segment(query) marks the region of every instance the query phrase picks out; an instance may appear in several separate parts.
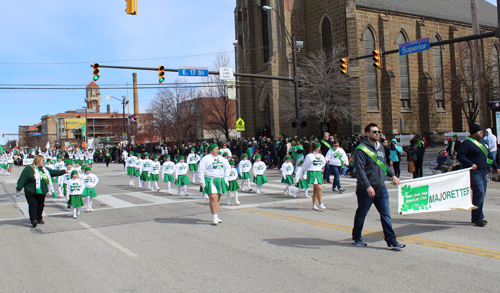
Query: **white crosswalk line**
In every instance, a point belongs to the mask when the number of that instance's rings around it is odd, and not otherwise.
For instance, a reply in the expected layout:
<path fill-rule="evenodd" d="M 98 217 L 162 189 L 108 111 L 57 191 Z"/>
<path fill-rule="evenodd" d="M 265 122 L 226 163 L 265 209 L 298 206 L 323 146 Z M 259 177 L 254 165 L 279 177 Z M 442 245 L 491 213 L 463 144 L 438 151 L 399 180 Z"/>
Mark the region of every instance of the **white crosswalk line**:
<path fill-rule="evenodd" d="M 154 193 L 158 195 L 154 195 L 150 193 L 139 192 L 135 192 L 133 193 L 126 193 L 126 195 L 128 195 L 147 201 L 154 203 L 162 203 L 175 202 L 175 200 L 162 197 L 158 196 L 161 193 Z"/>
<path fill-rule="evenodd" d="M 100 195 L 96 197 L 93 199 L 103 204 L 105 204 L 112 207 L 131 207 L 136 206 L 136 205 L 129 202 L 125 201 L 110 195 Z"/>

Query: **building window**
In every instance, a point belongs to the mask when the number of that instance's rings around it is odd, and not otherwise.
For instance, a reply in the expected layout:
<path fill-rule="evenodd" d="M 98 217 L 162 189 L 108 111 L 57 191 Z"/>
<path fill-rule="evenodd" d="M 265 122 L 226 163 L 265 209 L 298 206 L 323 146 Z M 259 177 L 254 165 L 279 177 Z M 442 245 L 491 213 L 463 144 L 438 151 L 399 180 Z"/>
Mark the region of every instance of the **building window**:
<path fill-rule="evenodd" d="M 323 48 L 325 52 L 331 52 L 333 48 L 331 22 L 328 17 L 324 17 L 322 24 L 322 42 Z"/>
<path fill-rule="evenodd" d="M 379 110 L 378 101 L 378 97 L 377 74 L 377 69 L 373 65 L 373 60 L 370 58 L 365 58 L 365 66 L 366 84 L 367 100 L 367 104 L 368 110 Z M 363 37 L 364 55 L 372 54 L 372 52 L 375 48 L 375 40 L 373 32 L 368 28 L 363 32 Z"/>
<path fill-rule="evenodd" d="M 411 108 L 410 92 L 409 75 L 408 60 L 408 56 L 406 55 L 404 56 L 399 56 L 399 69 L 400 91 L 401 109 L 410 110 Z M 408 42 L 407 38 L 402 31 L 397 34 L 396 43 L 399 45 Z"/>
<path fill-rule="evenodd" d="M 496 44 L 495 43 L 492 47 L 491 51 L 492 63 L 492 82 L 494 89 L 493 87 L 492 96 L 494 98 L 498 98 L 499 96 L 499 85 L 500 87 L 499 80 L 499 63 L 500 65 L 499 58 L 499 50 Z"/>
<path fill-rule="evenodd" d="M 433 55 L 434 73 L 435 96 L 436 104 L 436 108 L 443 110 L 445 109 L 444 98 L 444 80 L 443 76 L 442 55 L 442 46 L 436 46 L 432 48 Z M 441 41 L 441 39 L 437 34 L 432 41 L 433 42 Z"/>
<path fill-rule="evenodd" d="M 261 9 L 262 21 L 262 34 L 264 63 L 268 62 L 270 58 L 270 52 L 269 31 L 269 17 L 270 13 L 266 10 Z M 261 0 L 261 6 L 265 6 L 269 5 L 268 0 Z"/>

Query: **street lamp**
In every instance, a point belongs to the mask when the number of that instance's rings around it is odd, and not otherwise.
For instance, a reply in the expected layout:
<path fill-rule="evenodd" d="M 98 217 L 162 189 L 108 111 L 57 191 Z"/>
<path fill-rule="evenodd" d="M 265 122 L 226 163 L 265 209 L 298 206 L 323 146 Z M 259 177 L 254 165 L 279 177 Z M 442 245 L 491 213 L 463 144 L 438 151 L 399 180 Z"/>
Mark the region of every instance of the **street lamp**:
<path fill-rule="evenodd" d="M 123 128 L 122 137 L 123 139 L 123 135 L 126 131 L 125 130 L 125 105 L 129 103 L 129 100 L 125 97 L 127 96 L 122 96 L 122 98 L 121 100 L 113 96 L 106 96 L 106 99 L 108 99 L 112 98 L 117 100 L 121 102 L 123 106 Z"/>
<path fill-rule="evenodd" d="M 303 42 L 296 41 L 295 37 L 292 37 L 286 27 L 277 10 L 270 6 L 265 5 L 261 7 L 263 10 L 268 11 L 272 10 L 276 12 L 276 14 L 285 33 L 288 43 L 292 49 L 293 71 L 294 94 L 295 96 L 295 107 L 296 121 L 295 120 L 296 127 L 296 134 L 299 139 L 301 136 L 301 125 L 299 103 L 298 84 L 297 67 L 297 63 L 296 54 L 297 48 L 303 48 Z"/>

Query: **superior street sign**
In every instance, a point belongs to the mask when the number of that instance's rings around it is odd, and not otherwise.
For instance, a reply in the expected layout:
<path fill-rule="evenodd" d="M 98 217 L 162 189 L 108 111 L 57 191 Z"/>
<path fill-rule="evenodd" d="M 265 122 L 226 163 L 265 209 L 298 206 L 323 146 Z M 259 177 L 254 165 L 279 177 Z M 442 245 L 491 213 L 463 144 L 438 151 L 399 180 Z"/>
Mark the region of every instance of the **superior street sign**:
<path fill-rule="evenodd" d="M 416 53 L 428 50 L 430 49 L 430 41 L 428 37 L 426 38 L 417 40 L 402 44 L 399 45 L 399 56 L 410 55 L 408 54 Z"/>
<path fill-rule="evenodd" d="M 200 68 L 201 67 L 179 67 L 178 72 L 179 76 L 183 76 L 202 77 L 207 77 L 209 76 L 209 72 L 208 68 L 204 67 Z"/>

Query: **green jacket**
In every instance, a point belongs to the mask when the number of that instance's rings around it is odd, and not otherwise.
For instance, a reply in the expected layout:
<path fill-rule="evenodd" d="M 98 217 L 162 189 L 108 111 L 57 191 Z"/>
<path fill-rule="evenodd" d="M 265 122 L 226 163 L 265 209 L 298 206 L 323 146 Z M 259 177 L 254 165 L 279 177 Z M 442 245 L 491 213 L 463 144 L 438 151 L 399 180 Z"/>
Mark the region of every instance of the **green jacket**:
<path fill-rule="evenodd" d="M 20 176 L 18 180 L 16 189 L 19 193 L 24 187 L 25 191 L 25 194 L 30 195 L 36 195 L 36 181 L 32 167 L 30 165 L 25 167 Z M 47 169 L 52 177 L 56 177 L 65 174 L 65 170 L 55 170 Z M 48 192 L 48 188 L 47 184 L 44 180 L 40 180 L 41 182 L 41 188 L 44 195 Z M 39 168 L 40 172 L 44 172 L 42 168 Z"/>
<path fill-rule="evenodd" d="M 290 148 L 290 153 L 291 151 L 292 156 L 295 160 L 302 156 L 304 152 L 303 152 L 304 150 L 302 146 L 301 145 L 297 145 Z M 301 152 L 296 152 L 298 151 L 303 151 Z"/>

